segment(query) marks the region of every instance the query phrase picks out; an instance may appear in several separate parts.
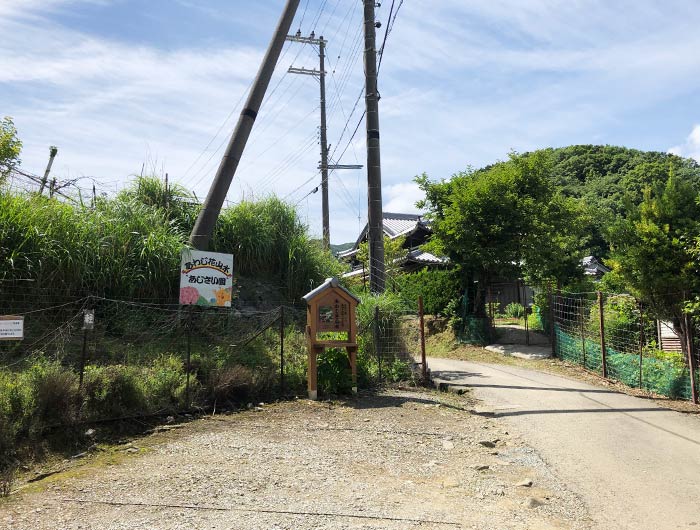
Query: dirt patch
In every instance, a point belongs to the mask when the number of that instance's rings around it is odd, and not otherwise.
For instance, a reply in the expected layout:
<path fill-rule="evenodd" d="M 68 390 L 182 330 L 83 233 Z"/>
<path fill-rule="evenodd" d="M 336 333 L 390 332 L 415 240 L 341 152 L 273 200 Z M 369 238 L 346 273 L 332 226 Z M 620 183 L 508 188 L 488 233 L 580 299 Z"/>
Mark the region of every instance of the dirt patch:
<path fill-rule="evenodd" d="M 292 529 L 403 528 L 587 528 L 589 524 L 583 505 L 556 477 L 533 449 L 507 432 L 500 421 L 468 413 L 474 405 L 468 396 L 443 395 L 428 391 L 394 390 L 375 395 L 365 395 L 348 402 L 320 403 L 303 400 L 260 407 L 254 411 L 193 421 L 177 430 L 156 433 L 119 449 L 120 459 L 101 464 L 97 458 L 67 476 L 55 475 L 37 491 L 22 493 L 0 506 L 0 526 L 20 529 L 67 528 L 287 528 Z"/>

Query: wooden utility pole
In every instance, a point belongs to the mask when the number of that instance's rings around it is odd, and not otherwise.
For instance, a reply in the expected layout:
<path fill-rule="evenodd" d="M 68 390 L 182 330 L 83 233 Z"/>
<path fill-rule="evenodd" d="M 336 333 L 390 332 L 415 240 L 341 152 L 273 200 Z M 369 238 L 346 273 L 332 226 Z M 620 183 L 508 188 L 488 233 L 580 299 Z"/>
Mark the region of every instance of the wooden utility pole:
<path fill-rule="evenodd" d="M 50 150 L 50 157 L 43 177 L 40 184 L 39 195 L 41 195 L 47 183 L 48 179 L 52 166 L 54 160 L 57 154 L 57 147 L 51 145 Z"/>
<path fill-rule="evenodd" d="M 259 110 L 285 40 L 299 4 L 299 0 L 288 0 L 283 12 L 240 116 L 202 208 L 190 236 L 190 243 L 199 250 L 206 250 L 223 204 Z"/>
<path fill-rule="evenodd" d="M 375 9 L 375 0 L 363 0 L 364 6 L 364 30 L 365 50 L 364 54 L 365 74 L 366 128 L 367 163 L 368 199 L 368 241 L 370 268 L 370 291 L 381 294 L 385 288 L 385 263 L 383 233 L 383 223 L 381 177 L 379 121 L 376 52 Z"/>

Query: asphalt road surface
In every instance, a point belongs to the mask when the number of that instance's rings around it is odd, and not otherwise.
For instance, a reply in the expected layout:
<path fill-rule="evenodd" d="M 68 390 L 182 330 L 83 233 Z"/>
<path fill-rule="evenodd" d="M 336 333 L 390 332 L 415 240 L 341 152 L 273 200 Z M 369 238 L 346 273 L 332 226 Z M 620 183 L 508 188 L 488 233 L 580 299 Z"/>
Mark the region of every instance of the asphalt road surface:
<path fill-rule="evenodd" d="M 563 377 L 507 366 L 441 359 L 428 359 L 435 379 L 470 388 L 482 403 L 477 410 L 494 417 L 502 418 L 511 425 L 515 434 L 520 434 L 554 469 L 571 490 L 579 494 L 590 510 L 590 514 L 600 529 L 700 529 L 700 416 L 684 414 L 661 408 L 652 400 L 637 398 Z"/>

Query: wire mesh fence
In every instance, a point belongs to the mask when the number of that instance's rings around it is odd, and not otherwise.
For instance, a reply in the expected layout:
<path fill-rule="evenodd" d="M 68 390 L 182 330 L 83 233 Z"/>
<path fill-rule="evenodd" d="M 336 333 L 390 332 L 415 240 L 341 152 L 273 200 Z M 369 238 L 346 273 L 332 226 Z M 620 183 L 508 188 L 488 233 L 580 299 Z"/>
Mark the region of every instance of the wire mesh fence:
<path fill-rule="evenodd" d="M 62 385 L 68 413 L 56 411 L 57 422 L 102 420 L 133 415 L 171 413 L 197 408 L 207 408 L 305 392 L 307 367 L 305 330 L 306 310 L 300 307 L 282 306 L 265 311 L 244 311 L 233 309 L 181 306 L 171 301 L 119 300 L 96 296 L 69 295 L 59 289 L 41 289 L 19 282 L 1 282 L 0 287 L 0 315 L 12 315 L 24 318 L 23 340 L 0 341 L 0 394 L 9 396 L 19 384 L 34 377 L 25 408 L 34 408 L 38 385 Z M 411 377 L 411 365 L 420 354 L 419 317 L 414 310 L 378 310 L 359 330 L 360 353 L 365 361 L 363 385 Z M 321 378 L 344 368 L 345 351 L 328 353 Z M 328 392 L 336 391 L 331 384 Z"/>
<path fill-rule="evenodd" d="M 635 298 L 627 294 L 589 293 L 565 293 L 557 292 L 552 298 L 556 356 L 626 385 L 673 398 L 693 399 L 691 368 L 694 352 L 688 353 L 686 347 L 667 348 L 661 341 L 658 331 L 660 324 Z M 692 339 L 685 342 L 693 348 Z M 695 368 L 695 381 L 699 379 Z"/>

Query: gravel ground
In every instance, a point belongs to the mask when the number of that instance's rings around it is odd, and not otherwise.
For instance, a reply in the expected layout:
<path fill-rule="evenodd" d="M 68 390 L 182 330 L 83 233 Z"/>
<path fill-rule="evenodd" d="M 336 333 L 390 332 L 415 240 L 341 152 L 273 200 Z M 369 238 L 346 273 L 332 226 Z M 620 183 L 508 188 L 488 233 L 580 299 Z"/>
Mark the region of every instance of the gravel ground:
<path fill-rule="evenodd" d="M 468 397 L 427 391 L 393 390 L 376 395 L 363 395 L 353 401 L 328 403 L 302 400 L 258 407 L 251 411 L 196 420 L 171 431 L 154 434 L 117 448 L 119 458 L 108 460 L 97 455 L 66 474 L 46 479 L 37 491 L 21 493 L 0 505 L 0 527 L 16 529 L 195 529 L 206 528 L 249 529 L 438 529 L 461 528 L 492 529 L 581 529 L 591 527 L 587 512 L 581 501 L 561 483 L 535 451 L 515 434 L 507 432 L 502 421 L 470 414 L 474 404 Z"/>

